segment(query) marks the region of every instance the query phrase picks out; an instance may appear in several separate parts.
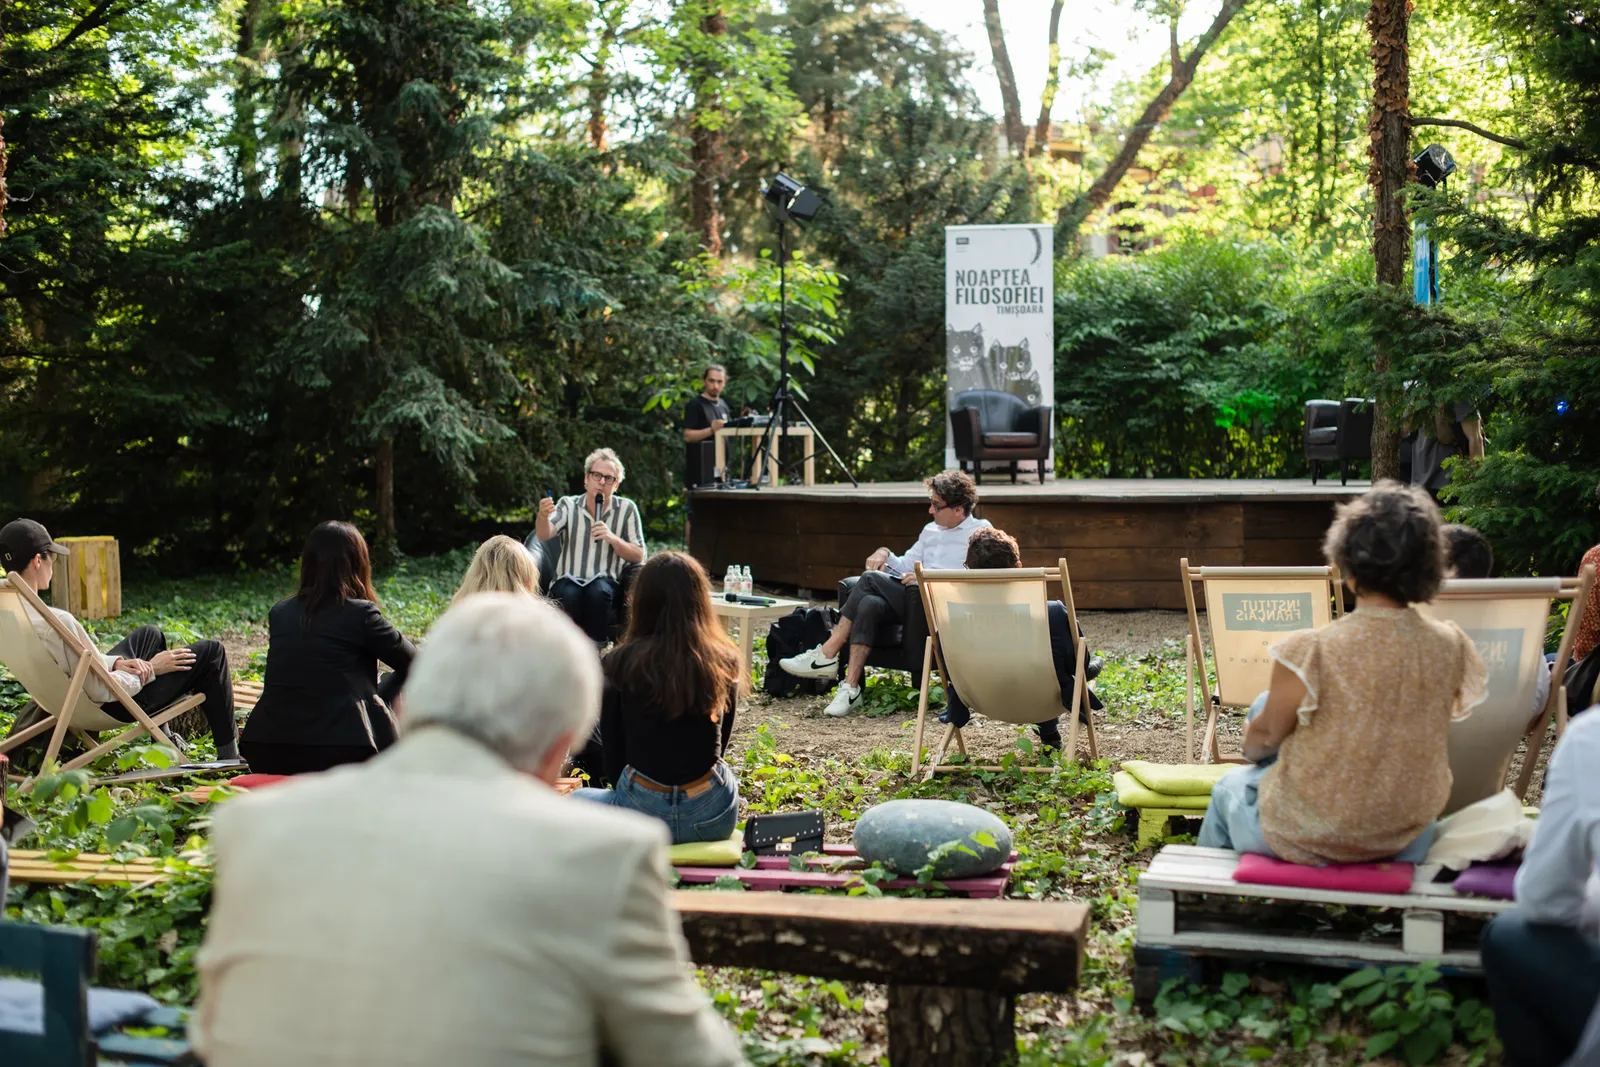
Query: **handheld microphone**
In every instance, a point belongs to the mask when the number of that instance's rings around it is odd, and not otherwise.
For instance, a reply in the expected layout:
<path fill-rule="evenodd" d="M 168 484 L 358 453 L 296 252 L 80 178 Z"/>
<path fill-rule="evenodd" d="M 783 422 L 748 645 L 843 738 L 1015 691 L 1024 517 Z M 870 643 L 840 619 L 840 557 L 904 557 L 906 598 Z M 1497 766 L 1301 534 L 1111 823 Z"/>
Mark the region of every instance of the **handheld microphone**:
<path fill-rule="evenodd" d="M 594 498 L 594 514 L 597 519 L 602 512 L 604 501 L 604 496 L 602 492 L 596 491 Z"/>

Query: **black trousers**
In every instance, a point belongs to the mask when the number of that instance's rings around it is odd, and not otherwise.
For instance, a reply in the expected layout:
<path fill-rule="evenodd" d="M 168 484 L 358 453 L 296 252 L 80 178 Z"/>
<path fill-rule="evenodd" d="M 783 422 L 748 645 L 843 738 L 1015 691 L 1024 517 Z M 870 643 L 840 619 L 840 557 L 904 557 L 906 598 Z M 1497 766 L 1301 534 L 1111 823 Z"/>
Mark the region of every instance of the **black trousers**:
<path fill-rule="evenodd" d="M 188 695 L 200 693 L 206 698 L 200 707 L 219 749 L 235 742 L 236 724 L 231 677 L 225 650 L 218 641 L 202 639 L 188 646 L 197 658 L 191 669 L 157 676 L 144 685 L 134 699 L 141 708 L 152 715 Z M 166 637 L 158 626 L 146 625 L 137 628 L 110 650 L 110 654 L 121 658 L 149 660 L 167 649 Z M 108 715 L 122 722 L 132 722 L 133 718 L 120 703 L 114 701 L 101 706 Z"/>
<path fill-rule="evenodd" d="M 362 762 L 377 754 L 376 750 L 369 746 L 305 745 L 240 741 L 241 753 L 253 773 L 288 775 L 319 772 L 343 765 Z"/>
<path fill-rule="evenodd" d="M 880 628 L 903 621 L 906 608 L 907 588 L 899 579 L 884 571 L 865 571 L 855 584 L 840 611 L 840 616 L 851 620 L 852 626 L 849 642 L 853 645 L 875 646 Z"/>
<path fill-rule="evenodd" d="M 1505 1051 L 1505 1062 L 1512 1067 L 1557 1067 L 1574 1053 L 1590 1015 L 1600 997 L 1600 942 L 1582 931 L 1563 926 L 1533 923 L 1514 909 L 1496 916 L 1484 929 L 1481 941 L 1482 962 L 1498 1034 Z"/>
<path fill-rule="evenodd" d="M 563 611 L 597 644 L 603 644 L 608 637 L 614 609 L 620 598 L 620 585 L 609 576 L 601 575 L 583 585 L 565 576 L 557 580 L 550 586 L 549 595 L 559 603 Z"/>

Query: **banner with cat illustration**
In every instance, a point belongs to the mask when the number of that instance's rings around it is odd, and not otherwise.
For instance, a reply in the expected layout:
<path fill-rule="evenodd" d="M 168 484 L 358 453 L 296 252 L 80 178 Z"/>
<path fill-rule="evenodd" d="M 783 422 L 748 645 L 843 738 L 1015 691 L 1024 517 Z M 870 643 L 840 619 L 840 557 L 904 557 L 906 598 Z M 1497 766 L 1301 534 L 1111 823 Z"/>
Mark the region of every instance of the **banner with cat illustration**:
<path fill-rule="evenodd" d="M 1029 406 L 1053 407 L 1053 227 L 1049 224 L 946 226 L 946 285 L 947 413 L 959 393 L 971 390 L 998 390 L 1016 395 Z M 946 467 L 957 466 L 948 416 L 946 422 Z M 1023 470 L 1037 470 L 1031 461 L 1022 465 Z M 1045 471 L 1053 470 L 1053 452 Z"/>

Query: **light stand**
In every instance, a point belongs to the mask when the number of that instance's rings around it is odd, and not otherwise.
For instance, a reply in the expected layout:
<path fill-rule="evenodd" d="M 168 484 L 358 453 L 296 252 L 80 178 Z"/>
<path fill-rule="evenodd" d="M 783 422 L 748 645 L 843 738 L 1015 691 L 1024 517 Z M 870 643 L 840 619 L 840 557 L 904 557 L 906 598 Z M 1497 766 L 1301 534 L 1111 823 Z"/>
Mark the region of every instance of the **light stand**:
<path fill-rule="evenodd" d="M 771 399 L 771 416 L 756 453 L 756 473 L 752 486 L 759 488 L 762 474 L 774 466 L 782 440 L 788 436 L 788 408 L 792 406 L 853 486 L 860 483 L 790 393 L 786 288 L 786 267 L 788 258 L 787 223 L 791 220 L 808 221 L 814 218 L 821 205 L 818 196 L 782 172 L 770 179 L 762 195 L 774 208 L 778 230 L 780 290 L 780 308 L 779 325 L 780 375 Z M 814 450 L 799 462 L 811 459 L 817 454 Z"/>

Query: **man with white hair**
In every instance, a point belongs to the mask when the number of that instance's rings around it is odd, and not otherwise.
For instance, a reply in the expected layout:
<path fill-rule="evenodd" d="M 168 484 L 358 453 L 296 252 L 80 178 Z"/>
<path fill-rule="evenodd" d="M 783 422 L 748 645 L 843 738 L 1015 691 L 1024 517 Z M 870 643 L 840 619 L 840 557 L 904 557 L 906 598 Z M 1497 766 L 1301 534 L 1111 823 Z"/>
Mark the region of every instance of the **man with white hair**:
<path fill-rule="evenodd" d="M 536 532 L 540 543 L 561 536 L 561 548 L 549 594 L 598 646 L 605 644 L 614 608 L 622 602 L 623 568 L 644 562 L 646 549 L 638 507 L 629 499 L 616 495 L 625 474 L 621 460 L 611 448 L 600 448 L 589 454 L 584 462 L 585 492 L 563 497 L 558 501 L 547 495 L 538 505 Z"/>
<path fill-rule="evenodd" d="M 455 606 L 435 624 L 413 665 L 401 708 L 403 737 L 371 762 L 311 776 L 229 801 L 217 813 L 213 830 L 216 882 L 206 939 L 198 959 L 202 991 L 189 1033 L 208 1067 L 437 1067 L 444 1063 L 482 1067 L 593 1067 L 603 1059 L 628 1067 L 730 1067 L 744 1063 L 735 1038 L 693 982 L 679 923 L 668 904 L 665 825 L 634 813 L 561 797 L 551 787 L 574 740 L 588 736 L 600 706 L 601 674 L 592 643 L 552 605 L 528 597 L 486 592 Z"/>

